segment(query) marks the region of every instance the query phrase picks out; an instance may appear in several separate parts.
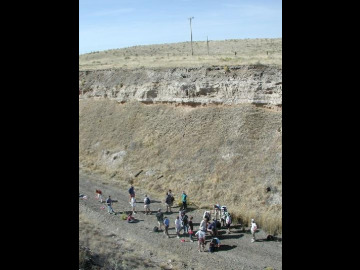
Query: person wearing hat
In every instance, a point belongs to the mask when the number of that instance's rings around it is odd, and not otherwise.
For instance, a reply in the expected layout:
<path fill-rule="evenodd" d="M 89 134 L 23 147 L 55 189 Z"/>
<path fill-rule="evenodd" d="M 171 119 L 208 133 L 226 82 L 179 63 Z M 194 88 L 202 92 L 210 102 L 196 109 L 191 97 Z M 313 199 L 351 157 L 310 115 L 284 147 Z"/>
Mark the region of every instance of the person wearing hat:
<path fill-rule="evenodd" d="M 163 223 L 163 213 L 162 213 L 160 208 L 159 207 L 157 214 L 156 212 L 156 217 L 158 222 L 159 228 L 160 231 L 161 229 L 161 227 Z"/>
<path fill-rule="evenodd" d="M 255 219 L 251 219 L 251 228 L 250 230 L 252 235 L 252 239 L 251 241 L 252 243 L 256 241 L 256 239 L 255 234 L 257 229 L 257 225 L 254 220 Z"/>

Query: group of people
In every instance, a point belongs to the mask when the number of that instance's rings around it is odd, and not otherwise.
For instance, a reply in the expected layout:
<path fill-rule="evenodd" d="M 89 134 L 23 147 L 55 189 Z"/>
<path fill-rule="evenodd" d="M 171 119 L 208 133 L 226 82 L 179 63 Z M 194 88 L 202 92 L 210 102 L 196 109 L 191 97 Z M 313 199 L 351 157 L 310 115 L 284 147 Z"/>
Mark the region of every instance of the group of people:
<path fill-rule="evenodd" d="M 198 242 L 198 252 L 205 251 L 205 243 L 206 233 L 209 233 L 212 239 L 209 244 L 209 251 L 212 252 L 220 247 L 220 241 L 218 237 L 218 230 L 222 227 L 227 227 L 227 233 L 230 234 L 230 227 L 232 223 L 232 219 L 231 215 L 227 210 L 227 206 L 222 206 L 218 203 L 214 205 L 214 216 L 211 221 L 211 211 L 205 211 L 197 232 L 194 231 L 193 216 L 188 216 L 186 213 L 188 209 L 187 206 L 187 194 L 183 190 L 181 197 L 181 204 L 178 215 L 176 217 L 174 222 L 176 235 L 177 239 L 181 237 L 181 231 L 188 235 L 190 242 L 194 242 L 194 238 L 196 235 Z M 169 233 L 170 221 L 168 217 L 163 215 L 165 214 L 159 207 L 155 215 L 157 220 L 157 225 L 154 229 L 162 231 L 162 227 L 164 227 L 164 234 L 170 239 Z M 136 205 L 135 189 L 132 184 L 128 190 L 129 194 L 129 202 L 131 206 L 131 210 L 126 219 L 128 223 L 136 222 L 134 217 Z M 172 213 L 171 207 L 172 208 L 175 200 L 172 191 L 169 189 L 164 200 L 166 205 L 166 213 Z M 151 215 L 150 205 L 151 201 L 149 197 L 145 193 L 144 200 L 144 213 L 147 215 Z M 257 225 L 254 219 L 251 219 L 251 226 L 252 242 L 256 242 L 255 234 L 257 229 Z M 116 214 L 112 207 L 113 201 L 109 195 L 106 201 L 106 206 L 107 204 L 109 214 Z M 96 190 L 97 197 L 100 202 L 103 202 L 101 190 Z"/>

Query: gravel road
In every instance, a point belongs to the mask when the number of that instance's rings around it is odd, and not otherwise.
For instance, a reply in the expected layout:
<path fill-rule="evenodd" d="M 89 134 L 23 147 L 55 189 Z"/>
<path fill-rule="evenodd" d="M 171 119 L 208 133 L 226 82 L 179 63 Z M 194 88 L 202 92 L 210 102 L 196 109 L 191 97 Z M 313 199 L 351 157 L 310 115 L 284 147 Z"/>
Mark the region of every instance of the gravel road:
<path fill-rule="evenodd" d="M 164 198 L 154 198 L 148 193 L 151 201 L 150 207 L 153 215 L 145 215 L 143 209 L 143 199 L 146 191 L 135 188 L 138 203 L 136 208 L 137 212 L 134 216 L 140 222 L 131 224 L 121 219 L 123 211 L 130 211 L 129 197 L 126 187 L 122 187 L 118 184 L 107 180 L 98 175 L 89 175 L 79 171 L 79 193 L 86 195 L 87 199 L 79 198 L 79 213 L 98 226 L 104 234 L 113 238 L 114 242 L 114 247 L 118 249 L 119 254 L 123 253 L 136 259 L 132 260 L 133 264 L 123 264 L 119 269 L 177 269 L 207 269 L 215 265 L 217 269 L 263 269 L 269 267 L 273 269 L 282 269 L 282 243 L 278 241 L 266 241 L 266 233 L 260 229 L 256 235 L 257 239 L 256 243 L 251 243 L 251 235 L 247 226 L 244 232 L 239 224 L 234 224 L 231 228 L 231 234 L 227 234 L 225 229 L 219 230 L 219 238 L 221 242 L 221 247 L 219 251 L 214 253 L 197 251 L 197 241 L 191 242 L 187 236 L 183 238 L 186 242 L 182 242 L 176 236 L 174 228 L 174 220 L 178 212 L 178 208 L 173 208 L 173 213 L 165 215 L 170 219 L 169 239 L 161 232 L 152 232 L 153 227 L 157 225 L 155 213 L 159 207 L 164 212 L 166 208 L 163 202 Z M 95 189 L 101 189 L 105 197 L 111 195 L 112 199 L 118 201 L 113 204 L 113 209 L 119 214 L 113 215 L 108 214 L 106 208 L 102 209 L 104 205 L 95 198 Z M 192 209 L 187 214 L 193 216 L 194 230 L 198 229 L 204 209 Z M 206 248 L 208 248 L 209 235 L 206 236 L 207 243 Z M 86 239 L 88 243 L 92 239 Z"/>

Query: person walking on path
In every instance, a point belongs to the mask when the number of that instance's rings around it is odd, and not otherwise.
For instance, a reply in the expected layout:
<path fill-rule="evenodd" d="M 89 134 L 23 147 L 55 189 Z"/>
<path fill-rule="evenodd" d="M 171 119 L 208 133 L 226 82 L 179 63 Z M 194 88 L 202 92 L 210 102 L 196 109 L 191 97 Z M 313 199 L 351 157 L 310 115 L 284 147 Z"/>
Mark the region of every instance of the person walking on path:
<path fill-rule="evenodd" d="M 195 242 L 193 240 L 193 236 L 192 236 L 194 232 L 193 231 L 193 223 L 192 219 L 193 221 L 193 216 L 190 216 L 189 219 L 189 225 L 188 223 L 189 227 L 189 231 L 188 229 L 189 237 L 191 242 Z"/>
<path fill-rule="evenodd" d="M 177 236 L 177 238 L 180 238 L 181 222 L 179 216 L 177 216 L 175 220 L 175 228 Z"/>
<path fill-rule="evenodd" d="M 170 223 L 170 219 L 169 221 L 168 217 L 165 217 L 163 222 L 164 226 L 164 234 L 168 237 L 166 238 L 170 238 L 168 231 L 168 230 Z"/>
<path fill-rule="evenodd" d="M 146 193 L 145 195 L 144 201 L 144 205 L 145 213 L 146 215 L 151 214 L 150 207 L 150 199 L 147 195 Z"/>
<path fill-rule="evenodd" d="M 110 195 L 109 194 L 107 201 L 106 199 L 106 203 L 108 208 L 108 213 L 111 214 L 112 214 L 112 213 L 116 215 L 116 214 L 112 207 L 112 202 L 113 202 Z"/>
<path fill-rule="evenodd" d="M 128 191 L 129 193 L 130 199 L 129 197 L 129 202 L 131 202 L 132 197 L 135 197 L 135 190 L 133 185 L 131 183 L 131 185 Z"/>
<path fill-rule="evenodd" d="M 163 218 L 163 213 L 162 213 L 160 208 L 159 207 L 157 214 L 156 212 L 156 217 L 158 222 L 159 228 L 160 231 L 161 229 L 161 227 L 164 221 Z"/>
<path fill-rule="evenodd" d="M 132 210 L 132 214 L 136 214 L 135 210 L 136 206 L 136 201 L 135 197 L 132 197 L 131 200 L 130 205 L 131 203 Z"/>
<path fill-rule="evenodd" d="M 256 239 L 255 234 L 257 229 L 257 225 L 254 220 L 255 219 L 251 219 L 251 228 L 250 230 L 252 235 L 252 239 L 251 241 L 252 243 L 256 241 Z"/>
<path fill-rule="evenodd" d="M 199 252 L 204 251 L 205 251 L 205 232 L 201 230 L 198 230 L 195 235 L 197 236 L 198 240 L 198 250 Z"/>
<path fill-rule="evenodd" d="M 182 205 L 180 209 L 181 210 L 187 210 L 187 193 L 186 195 L 185 191 L 182 192 L 182 198 L 181 196 L 182 201 Z"/>

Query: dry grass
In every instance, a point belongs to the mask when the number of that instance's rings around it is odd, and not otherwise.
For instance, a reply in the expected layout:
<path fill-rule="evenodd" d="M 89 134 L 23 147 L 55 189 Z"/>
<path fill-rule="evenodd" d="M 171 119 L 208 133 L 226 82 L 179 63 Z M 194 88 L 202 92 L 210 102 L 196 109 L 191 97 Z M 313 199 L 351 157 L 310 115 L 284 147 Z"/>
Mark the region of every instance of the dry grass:
<path fill-rule="evenodd" d="M 217 202 L 228 207 L 229 211 L 244 224 L 248 225 L 250 218 L 255 218 L 259 226 L 270 233 L 281 232 L 282 209 L 281 202 L 282 191 L 281 180 L 281 133 L 277 132 L 281 122 L 281 113 L 261 109 L 250 105 L 189 108 L 161 104 L 148 106 L 143 104 L 133 103 L 118 104 L 114 101 L 105 101 L 85 100 L 80 103 L 81 117 L 80 125 L 79 158 L 82 167 L 104 175 L 112 182 L 126 189 L 130 181 L 138 188 L 150 191 L 160 198 L 165 198 L 166 191 L 171 188 L 176 196 L 176 202 L 180 199 L 181 192 L 185 190 L 191 203 L 201 208 L 211 208 Z M 127 153 L 122 159 L 112 160 L 111 155 L 123 150 Z M 266 186 L 271 186 L 271 192 L 265 192 Z M 144 170 L 139 176 L 134 177 L 140 170 Z M 105 149 L 109 154 L 104 154 Z"/>
<path fill-rule="evenodd" d="M 193 57 L 191 54 L 190 42 L 140 46 L 89 53 L 80 55 L 79 58 L 79 70 L 86 70 L 120 68 L 161 67 L 196 67 L 210 65 L 243 65 L 247 64 L 282 65 L 282 38 L 275 39 L 238 39 L 218 41 L 209 41 L 209 53 L 208 55 L 206 41 L 201 41 L 193 42 L 194 52 Z"/>

